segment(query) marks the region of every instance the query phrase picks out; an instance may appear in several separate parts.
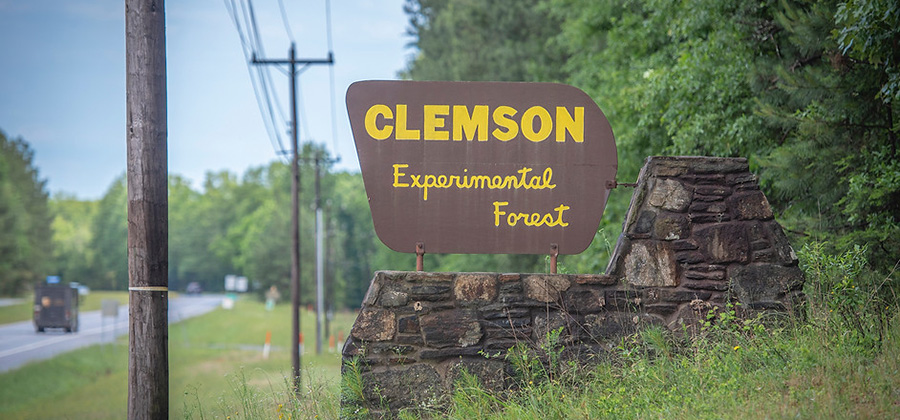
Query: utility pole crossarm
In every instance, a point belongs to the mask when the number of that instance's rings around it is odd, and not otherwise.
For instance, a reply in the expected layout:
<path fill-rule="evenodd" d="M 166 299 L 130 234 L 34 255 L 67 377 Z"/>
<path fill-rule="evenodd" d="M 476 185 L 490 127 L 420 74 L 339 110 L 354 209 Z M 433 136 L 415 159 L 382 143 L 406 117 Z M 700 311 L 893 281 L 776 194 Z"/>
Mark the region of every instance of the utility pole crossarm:
<path fill-rule="evenodd" d="M 290 59 L 257 59 L 254 52 L 251 61 L 252 64 L 262 65 L 275 64 L 282 64 L 286 65 L 295 64 L 334 64 L 333 52 L 329 52 L 327 58 L 323 59 L 300 58 L 292 60 Z"/>

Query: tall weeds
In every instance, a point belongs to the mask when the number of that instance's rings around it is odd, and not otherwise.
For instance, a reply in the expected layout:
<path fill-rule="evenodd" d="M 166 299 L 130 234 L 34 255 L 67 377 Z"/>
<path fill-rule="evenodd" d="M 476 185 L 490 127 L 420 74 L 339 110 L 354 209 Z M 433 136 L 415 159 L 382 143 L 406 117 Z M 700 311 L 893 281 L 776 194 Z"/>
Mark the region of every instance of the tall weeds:
<path fill-rule="evenodd" d="M 742 319 L 737 304 L 711 310 L 696 334 L 674 334 L 662 328 L 650 328 L 623 339 L 606 360 L 572 370 L 577 375 L 561 375 L 568 362 L 557 357 L 563 349 L 550 332 L 543 347 L 516 346 L 506 356 L 513 366 L 518 389 L 495 395 L 479 386 L 476 378 L 467 377 L 457 384 L 449 412 L 435 416 L 457 419 L 470 418 L 536 419 L 560 418 L 900 418 L 900 312 L 895 295 L 897 284 L 892 273 L 880 276 L 867 269 L 863 247 L 838 255 L 828 255 L 823 244 L 810 244 L 798 252 L 806 278 L 807 304 L 790 322 L 775 324 L 761 318 Z"/>
<path fill-rule="evenodd" d="M 275 382 L 269 381 L 264 385 L 250 382 L 242 369 L 227 376 L 230 387 L 230 394 L 221 396 L 212 412 L 208 411 L 210 408 L 202 406 L 198 397 L 194 402 L 185 402 L 184 413 L 184 420 L 224 419 L 228 420 L 237 419 L 259 420 L 266 419 L 339 419 L 339 403 L 335 390 L 322 383 L 308 369 L 299 393 L 295 393 L 290 377 L 281 377 Z M 197 395 L 197 388 L 187 390 L 186 394 Z"/>

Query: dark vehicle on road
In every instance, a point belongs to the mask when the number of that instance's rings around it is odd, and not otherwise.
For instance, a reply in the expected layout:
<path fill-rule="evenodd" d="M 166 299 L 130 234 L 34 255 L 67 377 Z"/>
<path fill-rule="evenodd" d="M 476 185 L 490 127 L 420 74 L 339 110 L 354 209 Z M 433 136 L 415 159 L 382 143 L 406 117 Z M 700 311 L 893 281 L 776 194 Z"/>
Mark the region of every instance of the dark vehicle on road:
<path fill-rule="evenodd" d="M 34 301 L 34 324 L 36 332 L 44 332 L 46 328 L 61 328 L 68 332 L 78 332 L 79 297 L 78 289 L 71 287 L 67 284 L 39 284 L 34 287 L 35 296 Z"/>
<path fill-rule="evenodd" d="M 187 285 L 186 289 L 186 293 L 190 295 L 197 295 L 201 293 L 202 289 L 201 285 L 197 282 L 191 282 Z"/>

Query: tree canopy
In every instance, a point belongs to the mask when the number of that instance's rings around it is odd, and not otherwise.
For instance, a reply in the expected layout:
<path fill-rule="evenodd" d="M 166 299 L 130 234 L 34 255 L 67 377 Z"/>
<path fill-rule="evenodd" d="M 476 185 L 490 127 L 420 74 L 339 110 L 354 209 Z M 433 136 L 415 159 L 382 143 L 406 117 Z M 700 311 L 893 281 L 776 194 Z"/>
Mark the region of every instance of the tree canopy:
<path fill-rule="evenodd" d="M 756 2 L 709 0 L 663 1 L 597 0 L 406 0 L 411 45 L 417 49 L 401 76 L 418 80 L 479 80 L 564 82 L 583 89 L 599 104 L 615 130 L 619 152 L 619 181 L 632 181 L 647 155 L 670 154 L 746 157 L 795 245 L 815 238 L 840 251 L 863 244 L 874 269 L 891 270 L 900 254 L 900 168 L 896 103 L 900 98 L 900 4 L 884 0 L 815 1 L 767 0 Z M 206 290 L 221 290 L 225 274 L 245 275 L 262 291 L 273 285 L 286 292 L 290 275 L 290 168 L 278 161 L 240 173 L 213 172 L 198 186 L 175 174 L 169 178 L 169 280 L 171 289 L 182 289 L 190 282 L 200 282 Z M 14 294 L 50 274 L 98 288 L 126 289 L 127 194 L 124 176 L 113 181 L 101 200 L 85 201 L 62 195 L 49 198 L 32 160 L 33 153 L 23 139 L 8 139 L 0 132 L 0 294 Z M 328 301 L 338 307 L 358 307 L 375 269 L 413 269 L 416 257 L 391 251 L 376 239 L 361 178 L 358 173 L 336 172 L 324 166 L 321 187 L 325 211 Z M 592 245 L 582 255 L 561 257 L 562 271 L 602 273 L 626 212 L 631 190 L 614 190 Z M 326 156 L 323 148 L 307 145 L 302 149 L 301 185 L 302 290 L 314 291 L 314 159 Z M 545 256 L 523 255 L 425 255 L 428 271 L 547 271 Z M 303 293 L 303 303 L 312 303 L 314 292 Z"/>
<path fill-rule="evenodd" d="M 28 285 L 42 279 L 51 256 L 51 220 L 44 180 L 39 179 L 38 172 L 33 163 L 33 152 L 23 139 L 8 139 L 4 133 L 0 130 L 0 294 L 17 294 Z"/>
<path fill-rule="evenodd" d="M 731 156 L 748 157 L 782 223 L 798 240 L 821 239 L 842 250 L 868 243 L 869 261 L 879 269 L 891 269 L 900 254 L 900 172 L 897 135 L 898 63 L 900 56 L 900 7 L 896 2 L 873 0 L 851 1 L 771 1 L 755 2 L 708 0 L 667 1 L 585 0 L 541 0 L 503 3 L 456 0 L 438 2 L 409 0 L 407 6 L 416 54 L 403 75 L 412 79 L 558 81 L 575 85 L 591 95 L 608 117 L 618 139 L 621 179 L 633 180 L 645 156 L 656 154 Z M 612 216 L 602 230 L 618 231 L 620 203 L 628 194 L 611 195 Z M 497 60 L 497 42 L 473 42 L 482 39 L 498 40 L 506 50 L 524 52 L 519 59 Z M 501 17 L 532 15 L 543 18 L 518 20 L 516 30 L 509 31 Z M 472 21 L 471 17 L 489 8 L 494 19 Z M 580 261 L 587 256 L 575 257 L 576 266 L 591 266 Z"/>

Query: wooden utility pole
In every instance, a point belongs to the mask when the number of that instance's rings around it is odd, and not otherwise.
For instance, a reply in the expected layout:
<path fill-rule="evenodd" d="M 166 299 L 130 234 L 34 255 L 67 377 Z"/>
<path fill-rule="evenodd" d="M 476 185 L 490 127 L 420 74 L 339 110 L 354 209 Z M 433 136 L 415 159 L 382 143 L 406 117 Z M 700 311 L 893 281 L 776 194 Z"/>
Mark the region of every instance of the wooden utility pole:
<path fill-rule="evenodd" d="M 316 324 L 316 344 L 315 348 L 317 356 L 322 354 L 323 340 L 323 330 L 328 330 L 322 326 L 325 321 L 325 290 L 324 277 L 325 277 L 324 216 L 321 201 L 321 166 L 328 165 L 339 161 L 339 159 L 329 159 L 321 156 L 317 150 L 314 160 L 315 164 L 315 226 L 316 248 L 316 305 L 317 309 Z"/>
<path fill-rule="evenodd" d="M 299 137 L 296 92 L 296 79 L 297 75 L 295 51 L 295 46 L 292 42 L 289 53 L 290 67 L 291 109 L 292 159 L 292 234 L 291 298 L 292 304 L 292 338 L 293 342 L 292 349 L 292 382 L 295 394 L 300 394 L 301 374 L 301 359 L 300 344 L 302 333 L 300 315 L 300 304 L 301 288 L 300 279 L 301 261 L 300 257 L 301 243 L 299 238 L 300 220 L 300 209 L 299 205 L 300 189 L 299 152 Z"/>
<path fill-rule="evenodd" d="M 168 385 L 168 277 L 167 129 L 166 56 L 164 0 L 126 0 L 127 144 L 129 314 L 128 419 L 168 419 L 169 392 Z"/>
<path fill-rule="evenodd" d="M 293 384 L 295 393 L 300 393 L 301 371 L 301 358 L 299 338 L 301 333 L 300 312 L 300 275 L 301 271 L 300 256 L 300 240 L 299 236 L 300 218 L 299 198 L 300 194 L 299 149 L 299 134 L 297 110 L 296 79 L 299 73 L 307 66 L 313 64 L 333 64 L 333 55 L 330 51 L 327 59 L 296 59 L 295 46 L 292 42 L 289 52 L 289 58 L 272 60 L 266 59 L 259 59 L 254 55 L 251 62 L 256 65 L 288 65 L 291 90 L 291 104 L 292 164 L 292 228 L 292 246 L 291 287 L 292 311 L 292 366 Z M 303 68 L 297 70 L 297 64 L 304 64 Z"/>

